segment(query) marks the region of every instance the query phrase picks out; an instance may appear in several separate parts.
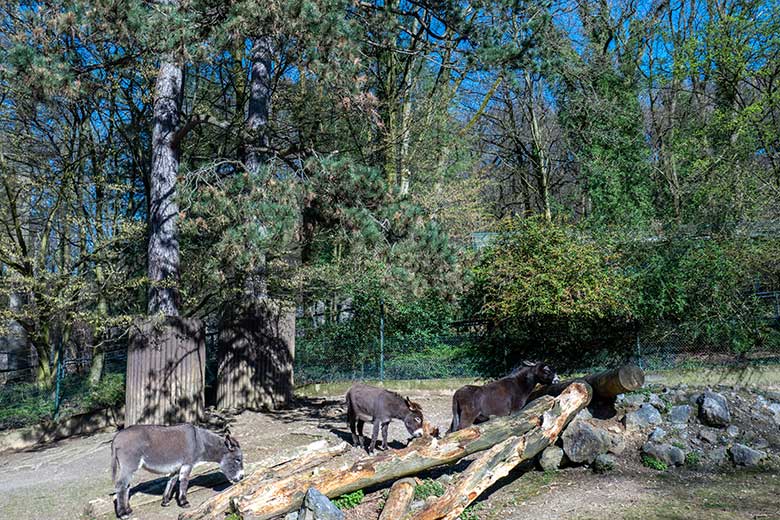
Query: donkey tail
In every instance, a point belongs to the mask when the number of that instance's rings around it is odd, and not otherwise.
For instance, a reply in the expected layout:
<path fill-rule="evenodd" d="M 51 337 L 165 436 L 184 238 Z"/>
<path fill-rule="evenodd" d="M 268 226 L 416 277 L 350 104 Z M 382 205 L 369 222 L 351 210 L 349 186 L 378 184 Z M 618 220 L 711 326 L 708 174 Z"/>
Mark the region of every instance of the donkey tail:
<path fill-rule="evenodd" d="M 112 458 L 111 463 L 112 481 L 116 483 L 116 477 L 118 468 L 119 460 L 118 462 L 117 448 L 112 440 L 111 446 Z"/>
<path fill-rule="evenodd" d="M 460 421 L 459 422 L 460 409 L 457 398 L 456 396 L 453 396 L 452 405 L 452 410 L 453 416 L 451 424 L 448 433 L 453 432 L 458 430 Z"/>

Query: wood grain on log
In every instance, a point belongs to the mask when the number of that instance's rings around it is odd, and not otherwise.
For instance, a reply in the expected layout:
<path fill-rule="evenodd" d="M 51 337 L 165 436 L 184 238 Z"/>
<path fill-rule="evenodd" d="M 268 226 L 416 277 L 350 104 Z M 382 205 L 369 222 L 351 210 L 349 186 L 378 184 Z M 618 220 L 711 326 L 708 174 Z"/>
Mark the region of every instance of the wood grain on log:
<path fill-rule="evenodd" d="M 234 507 L 242 516 L 257 519 L 267 519 L 287 512 L 299 507 L 308 487 L 314 487 L 327 496 L 332 498 L 367 487 L 418 473 L 434 467 L 454 462 L 473 453 L 486 450 L 511 437 L 523 435 L 551 421 L 561 421 L 561 429 L 571 413 L 575 413 L 588 404 L 591 393 L 590 387 L 583 383 L 576 383 L 556 398 L 544 396 L 529 404 L 527 408 L 512 416 L 499 418 L 449 434 L 442 439 L 423 437 L 412 442 L 407 448 L 389 452 L 328 468 L 317 468 L 313 471 L 300 473 L 268 482 L 251 494 L 233 500 Z M 538 434 L 528 437 L 535 443 L 546 446 L 550 440 L 542 442 Z M 567 408 L 562 418 L 563 402 Z"/>
<path fill-rule="evenodd" d="M 645 379 L 642 369 L 634 365 L 624 365 L 618 368 L 588 375 L 582 378 L 573 379 L 554 384 L 541 387 L 534 391 L 529 397 L 529 401 L 544 395 L 557 396 L 573 382 L 583 380 L 591 386 L 594 399 L 613 399 L 619 394 L 634 391 L 642 387 Z"/>
<path fill-rule="evenodd" d="M 494 483 L 508 474 L 515 467 L 523 461 L 531 459 L 556 440 L 566 425 L 587 403 L 589 396 L 587 385 L 575 382 L 565 391 L 561 393 L 554 409 L 544 413 L 541 425 L 520 436 L 512 436 L 483 453 L 471 463 L 444 495 L 426 505 L 423 509 L 412 515 L 411 520 L 437 520 L 441 519 L 454 520 L 462 513 L 465 508 Z"/>
<path fill-rule="evenodd" d="M 395 482 L 391 488 L 387 499 L 382 510 L 379 520 L 397 520 L 403 518 L 406 514 L 413 498 L 415 489 L 420 481 L 415 478 L 404 478 Z"/>
<path fill-rule="evenodd" d="M 331 447 L 327 447 L 327 442 L 323 440 L 312 443 L 283 463 L 270 467 L 266 467 L 254 472 L 238 483 L 208 499 L 195 509 L 180 514 L 179 520 L 193 520 L 213 517 L 222 515 L 229 510 L 233 498 L 253 492 L 254 490 L 272 480 L 286 477 L 313 468 L 349 451 L 351 446 L 345 442 Z"/>

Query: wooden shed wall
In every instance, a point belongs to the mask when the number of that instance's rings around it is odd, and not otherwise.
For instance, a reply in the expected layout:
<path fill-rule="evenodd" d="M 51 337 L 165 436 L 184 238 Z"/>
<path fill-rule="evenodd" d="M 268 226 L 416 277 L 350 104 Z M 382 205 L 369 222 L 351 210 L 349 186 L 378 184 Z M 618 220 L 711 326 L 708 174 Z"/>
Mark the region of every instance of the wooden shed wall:
<path fill-rule="evenodd" d="M 202 416 L 204 405 L 205 355 L 205 330 L 201 320 L 169 317 L 161 320 L 153 318 L 135 325 L 131 333 L 127 359 L 126 410 L 125 425 L 142 424 L 172 424 L 197 421 Z"/>

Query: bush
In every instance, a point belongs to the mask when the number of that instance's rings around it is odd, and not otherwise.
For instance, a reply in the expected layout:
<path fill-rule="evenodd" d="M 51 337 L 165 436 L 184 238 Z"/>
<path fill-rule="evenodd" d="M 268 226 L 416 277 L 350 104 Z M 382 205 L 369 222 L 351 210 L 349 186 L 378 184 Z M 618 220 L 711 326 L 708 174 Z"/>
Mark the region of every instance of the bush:
<path fill-rule="evenodd" d="M 365 496 L 363 490 L 359 490 L 340 496 L 333 500 L 333 504 L 337 507 L 342 510 L 346 510 L 351 509 L 357 506 L 361 503 Z"/>
<path fill-rule="evenodd" d="M 441 483 L 435 480 L 429 478 L 426 479 L 420 484 L 415 487 L 414 494 L 414 500 L 424 500 L 431 496 L 442 496 L 445 492 L 445 486 Z"/>
<path fill-rule="evenodd" d="M 646 454 L 642 454 L 641 458 L 643 465 L 649 468 L 654 469 L 658 471 L 666 471 L 668 468 L 667 464 L 653 456 Z"/>

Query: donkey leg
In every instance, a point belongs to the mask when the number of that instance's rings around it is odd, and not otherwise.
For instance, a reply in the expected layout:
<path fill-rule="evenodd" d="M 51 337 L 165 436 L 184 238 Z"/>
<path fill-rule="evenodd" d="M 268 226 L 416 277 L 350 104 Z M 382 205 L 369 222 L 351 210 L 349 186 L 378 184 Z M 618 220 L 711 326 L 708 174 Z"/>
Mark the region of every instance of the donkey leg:
<path fill-rule="evenodd" d="M 358 441 L 355 446 L 358 446 L 365 447 L 364 445 L 366 440 L 363 433 L 364 423 L 365 425 L 364 421 L 358 419 L 356 429 L 357 427 L 357 435 Z"/>
<path fill-rule="evenodd" d="M 129 505 L 129 498 L 130 478 L 125 479 L 121 478 L 118 479 L 115 487 L 116 497 L 116 515 L 120 518 L 126 518 L 130 516 L 132 512 L 132 510 Z"/>
<path fill-rule="evenodd" d="M 165 492 L 164 490 L 161 506 L 166 507 L 169 505 L 174 489 L 175 484 L 178 479 L 178 474 L 174 474 L 174 475 L 170 477 L 166 485 Z"/>
<path fill-rule="evenodd" d="M 356 433 L 356 418 L 354 413 L 351 409 L 351 407 L 348 407 L 347 418 L 352 437 L 353 446 L 359 446 L 360 442 L 359 438 Z"/>
<path fill-rule="evenodd" d="M 177 500 L 180 507 L 186 508 L 190 506 L 186 495 L 189 481 L 190 473 L 192 469 L 192 465 L 185 465 L 181 467 L 178 475 L 179 481 L 179 495 Z"/>
<path fill-rule="evenodd" d="M 388 432 L 389 422 L 388 422 L 381 425 L 382 435 L 383 440 L 382 443 L 382 450 L 387 450 L 388 448 L 387 442 Z"/>
<path fill-rule="evenodd" d="M 369 446 L 368 452 L 371 453 L 374 451 L 378 436 L 380 427 L 380 422 L 377 418 L 373 423 L 372 437 L 371 442 Z"/>

